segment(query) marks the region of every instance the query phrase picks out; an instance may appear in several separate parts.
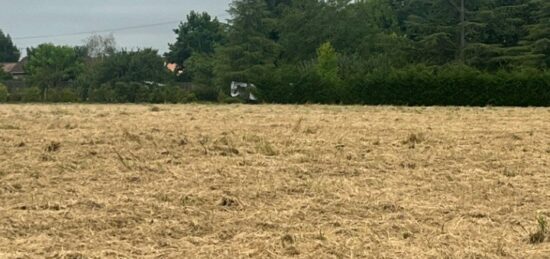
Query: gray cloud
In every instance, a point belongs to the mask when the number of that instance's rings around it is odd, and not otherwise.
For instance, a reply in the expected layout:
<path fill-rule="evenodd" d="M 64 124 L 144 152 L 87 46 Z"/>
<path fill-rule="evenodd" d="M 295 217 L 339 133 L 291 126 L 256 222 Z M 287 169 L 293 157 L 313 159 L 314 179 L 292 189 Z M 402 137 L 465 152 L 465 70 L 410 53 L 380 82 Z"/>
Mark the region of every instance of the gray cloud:
<path fill-rule="evenodd" d="M 66 34 L 135 26 L 183 20 L 191 10 L 206 11 L 215 16 L 220 16 L 221 21 L 228 18 L 226 11 L 231 0 L 97 0 L 93 1 L 87 0 L 16 0 L 4 5 L 0 10 L 0 29 L 10 34 L 19 48 L 25 48 L 47 42 L 63 45 L 80 45 L 89 34 L 35 39 L 16 39 L 21 37 Z M 118 46 L 126 48 L 137 48 L 152 47 L 163 52 L 167 50 L 167 44 L 175 40 L 175 35 L 171 30 L 178 26 L 178 21 L 165 25 L 114 32 Z M 0 0 L 1 3 L 8 0 Z"/>

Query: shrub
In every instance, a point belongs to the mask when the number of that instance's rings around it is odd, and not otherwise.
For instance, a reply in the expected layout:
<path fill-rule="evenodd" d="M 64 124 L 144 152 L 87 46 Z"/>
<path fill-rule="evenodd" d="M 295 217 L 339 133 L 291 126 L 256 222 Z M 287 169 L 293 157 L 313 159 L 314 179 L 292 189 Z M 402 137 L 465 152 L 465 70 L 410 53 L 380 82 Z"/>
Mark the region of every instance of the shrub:
<path fill-rule="evenodd" d="M 116 95 L 114 89 L 107 84 L 104 84 L 99 87 L 91 88 L 89 95 L 89 102 L 104 103 L 113 103 L 117 101 Z"/>
<path fill-rule="evenodd" d="M 213 87 L 203 85 L 199 85 L 191 91 L 196 96 L 197 100 L 201 101 L 214 102 L 218 100 L 218 91 Z"/>
<path fill-rule="evenodd" d="M 222 103 L 228 104 L 237 103 L 241 103 L 244 101 L 238 98 L 233 98 L 226 94 L 224 91 L 220 90 L 218 93 L 217 102 Z"/>
<path fill-rule="evenodd" d="M 177 103 L 181 103 L 184 98 L 184 94 L 182 90 L 179 86 L 175 85 L 167 85 L 162 87 L 162 91 L 164 98 L 164 102 L 167 103 L 173 103 L 173 104 Z"/>
<path fill-rule="evenodd" d="M 255 93 L 261 100 L 278 103 L 291 103 L 295 101 L 295 99 L 292 95 L 292 89 L 287 86 L 291 85 L 294 80 L 290 78 L 283 79 L 284 72 L 292 73 L 296 70 L 292 67 L 288 66 L 276 69 L 272 73 L 262 77 L 256 82 L 257 89 L 257 93 Z"/>
<path fill-rule="evenodd" d="M 369 69 L 364 67 L 338 75 L 332 53 L 326 45 L 327 53 L 320 56 L 326 59 L 321 67 L 314 61 L 296 65 L 282 65 L 260 73 L 251 81 L 258 87 L 255 93 L 263 102 L 280 103 L 314 103 L 331 104 L 335 103 L 381 105 L 413 105 L 496 106 L 550 106 L 550 71 L 524 68 L 511 71 L 488 72 L 460 64 L 453 64 L 442 66 L 413 65 L 400 68 Z M 228 96 L 229 86 L 221 88 L 205 85 L 197 85 L 191 90 L 183 90 L 179 85 L 148 85 L 138 82 L 116 82 L 103 84 L 98 87 L 89 85 L 70 88 L 50 89 L 47 101 L 56 102 L 69 102 L 86 101 L 103 103 L 126 102 L 176 103 L 200 101 L 231 103 L 240 101 Z M 9 94 L 0 92 L 0 101 L 19 102 L 34 102 L 42 100 L 39 88 L 13 87 L 10 82 Z"/>
<path fill-rule="evenodd" d="M 150 90 L 148 86 L 141 84 L 139 84 L 135 86 L 135 97 L 134 102 L 137 103 L 145 103 L 150 102 Z"/>
<path fill-rule="evenodd" d="M 75 89 L 66 87 L 64 88 L 54 88 L 49 90 L 48 93 L 49 91 L 48 97 L 46 101 L 49 102 L 61 103 L 72 102 L 79 102 L 80 98 L 79 99 L 78 94 Z"/>
<path fill-rule="evenodd" d="M 10 74 L 6 72 L 0 67 L 0 80 L 7 80 L 12 79 L 12 78 L 11 74 Z"/>
<path fill-rule="evenodd" d="M 0 83 L 0 102 L 7 102 L 9 98 L 9 95 L 8 88 L 4 85 Z"/>
<path fill-rule="evenodd" d="M 162 91 L 161 87 L 155 86 L 151 86 L 150 96 L 149 99 L 151 103 L 164 103 L 165 99 L 164 98 L 164 94 Z"/>
<path fill-rule="evenodd" d="M 181 88 L 177 85 L 154 85 L 150 86 L 150 91 L 149 100 L 153 103 L 181 103 L 185 98 L 185 94 Z"/>
<path fill-rule="evenodd" d="M 181 101 L 183 103 L 189 103 L 198 101 L 198 99 L 194 93 L 190 91 L 184 91 L 182 96 Z"/>
<path fill-rule="evenodd" d="M 503 106 L 550 106 L 550 72 L 546 72 L 526 70 L 520 70 L 512 72 L 504 71 L 497 73 L 490 73 L 482 71 L 463 65 L 450 65 L 438 68 L 417 65 L 387 72 L 373 72 L 351 79 L 346 82 L 351 89 L 351 102 L 375 105 L 445 105 L 468 106 L 484 106 L 488 105 Z"/>
<path fill-rule="evenodd" d="M 21 102 L 23 97 L 23 90 L 26 88 L 11 88 L 13 89 L 9 89 L 8 102 Z"/>
<path fill-rule="evenodd" d="M 24 88 L 22 91 L 22 101 L 25 102 L 40 102 L 42 97 L 41 90 L 37 87 L 30 87 L 28 88 Z"/>

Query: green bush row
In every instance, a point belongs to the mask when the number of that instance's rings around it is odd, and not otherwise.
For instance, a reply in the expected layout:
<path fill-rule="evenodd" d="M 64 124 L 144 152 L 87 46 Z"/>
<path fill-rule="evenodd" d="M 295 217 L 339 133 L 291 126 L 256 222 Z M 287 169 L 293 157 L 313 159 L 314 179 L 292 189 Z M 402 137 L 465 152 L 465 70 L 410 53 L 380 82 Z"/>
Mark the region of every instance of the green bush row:
<path fill-rule="evenodd" d="M 51 102 L 56 103 L 81 102 L 104 103 L 184 103 L 197 101 L 196 93 L 201 94 L 206 90 L 201 88 L 191 91 L 182 89 L 181 87 L 174 85 L 146 85 L 138 83 L 132 83 L 118 82 L 113 84 L 104 84 L 98 87 L 90 88 L 75 87 L 71 86 L 47 89 L 46 95 L 44 92 L 46 90 L 35 87 L 20 87 L 9 90 L 6 86 L 0 85 L 0 102 Z"/>
<path fill-rule="evenodd" d="M 550 106 L 550 73 L 536 70 L 503 71 L 496 73 L 486 73 L 464 66 L 452 66 L 437 69 L 422 67 L 414 67 L 402 70 L 390 72 L 389 74 L 377 73 L 358 78 L 350 86 L 352 95 L 350 101 L 368 104 L 426 105 L 483 106 Z"/>
<path fill-rule="evenodd" d="M 391 70 L 377 70 L 366 73 L 346 73 L 341 71 L 338 78 L 320 75 L 319 70 L 308 66 L 296 67 L 292 66 L 280 67 L 266 74 L 259 74 L 254 81 L 258 88 L 258 94 L 264 102 L 275 103 L 297 103 L 349 104 L 430 106 L 434 105 L 449 106 L 550 106 L 550 71 L 527 69 L 489 73 L 462 65 L 453 65 L 438 67 L 416 65 L 401 69 Z M 82 102 L 105 103 L 184 103 L 196 101 L 229 102 L 235 100 L 224 94 L 228 87 L 199 87 L 192 90 L 185 90 L 175 85 L 147 85 L 139 83 L 116 82 L 87 89 L 80 87 L 69 87 L 48 89 L 46 96 L 41 89 L 35 87 L 13 88 L 10 92 L 4 85 L 0 86 L 0 102 Z"/>
<path fill-rule="evenodd" d="M 178 86 L 172 85 L 146 85 L 138 83 L 132 83 L 116 82 L 118 83 L 104 84 L 99 87 L 90 89 L 89 90 L 83 89 L 80 90 L 81 94 L 86 96 L 86 98 L 81 98 L 87 101 L 97 103 L 183 103 L 192 102 L 197 100 L 193 92 L 184 90 Z M 86 90 L 86 94 L 82 92 Z"/>
<path fill-rule="evenodd" d="M 462 65 L 452 65 L 441 67 L 430 67 L 417 65 L 401 69 L 385 71 L 374 71 L 363 74 L 353 74 L 348 77 L 342 76 L 337 80 L 328 81 L 312 69 L 300 70 L 296 69 L 282 68 L 277 71 L 271 76 L 263 77 L 263 82 L 259 83 L 261 95 L 265 101 L 279 103 L 320 103 L 329 104 L 333 103 L 378 105 L 449 106 L 550 106 L 550 71 L 543 71 L 532 69 L 528 69 L 490 73 L 481 71 Z"/>
<path fill-rule="evenodd" d="M 4 85 L 1 82 L 0 85 L 0 103 L 9 101 L 8 100 L 9 96 L 8 88 Z"/>

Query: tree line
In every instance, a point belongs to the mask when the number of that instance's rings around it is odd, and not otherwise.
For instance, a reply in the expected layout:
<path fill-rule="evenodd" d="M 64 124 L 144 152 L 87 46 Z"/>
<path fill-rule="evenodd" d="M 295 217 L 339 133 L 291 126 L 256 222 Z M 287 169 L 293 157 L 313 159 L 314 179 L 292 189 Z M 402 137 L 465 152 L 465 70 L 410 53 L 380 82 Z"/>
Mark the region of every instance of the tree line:
<path fill-rule="evenodd" d="M 109 40 L 97 35 L 84 46 L 74 48 L 43 45 L 29 51 L 28 79 L 34 87 L 35 99 L 47 99 L 66 88 L 58 86 L 70 82 L 74 100 L 100 102 L 183 102 L 197 100 L 226 101 L 231 81 L 250 82 L 258 86 L 256 94 L 265 102 L 288 103 L 396 104 L 403 105 L 527 105 L 550 106 L 550 2 L 543 0 L 313 0 L 233 0 L 229 7 L 230 21 L 222 22 L 206 13 L 191 12 L 174 31 L 178 37 L 163 56 L 151 49 L 132 51 L 118 50 L 109 47 Z M 49 57 L 42 61 L 39 56 L 46 56 L 58 50 L 56 63 L 66 66 L 51 66 Z M 169 73 L 162 65 L 164 61 L 177 64 L 177 72 Z M 180 82 L 191 82 L 194 88 L 185 90 L 178 86 Z M 145 85 L 144 80 L 159 83 Z M 0 47 L 0 57 L 6 48 Z"/>

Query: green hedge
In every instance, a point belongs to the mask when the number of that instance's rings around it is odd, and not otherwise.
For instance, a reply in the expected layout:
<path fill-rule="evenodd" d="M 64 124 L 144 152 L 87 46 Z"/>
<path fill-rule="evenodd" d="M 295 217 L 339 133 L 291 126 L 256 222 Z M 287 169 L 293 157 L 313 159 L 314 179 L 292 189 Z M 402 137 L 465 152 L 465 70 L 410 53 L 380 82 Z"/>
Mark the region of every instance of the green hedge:
<path fill-rule="evenodd" d="M 8 101 L 9 95 L 8 88 L 4 85 L 1 82 L 0 84 L 0 103 L 4 103 Z"/>
<path fill-rule="evenodd" d="M 402 70 L 393 71 L 389 73 L 372 73 L 359 78 L 349 84 L 351 91 L 350 102 L 377 105 L 381 104 L 427 106 L 435 105 L 474 106 L 550 106 L 550 73 L 530 70 L 500 72 L 491 74 L 483 72 L 464 66 L 451 66 L 437 69 L 424 67 L 414 67 Z"/>
<path fill-rule="evenodd" d="M 417 65 L 398 70 L 382 71 L 376 71 L 344 78 L 338 82 L 324 82 L 321 77 L 310 69 L 300 71 L 282 68 L 263 81 L 260 88 L 261 95 L 267 102 L 284 103 L 321 103 L 366 104 L 371 105 L 452 106 L 550 106 L 550 71 L 544 71 L 529 69 L 491 73 L 480 71 L 464 65 L 452 65 L 441 67 L 430 67 Z"/>
<path fill-rule="evenodd" d="M 117 82 L 113 83 L 104 84 L 100 86 L 87 88 L 70 85 L 63 87 L 52 88 L 48 89 L 48 93 L 45 100 L 42 93 L 38 87 L 20 87 L 6 88 L 6 95 L 2 95 L 2 89 L 0 86 L 0 102 L 6 101 L 11 102 L 43 102 L 56 103 L 79 102 L 104 103 L 184 103 L 198 101 L 194 91 L 186 90 L 177 85 L 149 85 L 138 83 Z"/>
<path fill-rule="evenodd" d="M 40 89 L 36 87 L 28 87 L 30 88 L 25 88 L 21 89 L 21 101 L 24 102 L 40 102 L 42 99 L 42 94 Z"/>
<path fill-rule="evenodd" d="M 440 67 L 432 67 L 417 65 L 401 69 L 373 71 L 362 74 L 358 72 L 348 73 L 342 69 L 340 79 L 328 81 L 314 69 L 314 66 L 303 65 L 279 67 L 265 74 L 258 74 L 254 82 L 259 88 L 257 93 L 264 102 L 275 103 L 297 103 L 393 105 L 430 106 L 434 105 L 449 106 L 550 106 L 550 71 L 526 69 L 488 73 L 463 65 L 451 65 Z M 106 103 L 183 103 L 197 101 L 232 102 L 224 93 L 221 87 L 199 86 L 191 90 L 175 85 L 147 85 L 139 83 L 116 82 L 87 88 L 72 85 L 64 88 L 49 89 L 46 102 L 83 102 Z M 8 88 L 9 93 L 3 93 L 0 86 L 0 102 L 36 102 L 43 101 L 40 89 L 33 87 L 18 87 Z"/>

